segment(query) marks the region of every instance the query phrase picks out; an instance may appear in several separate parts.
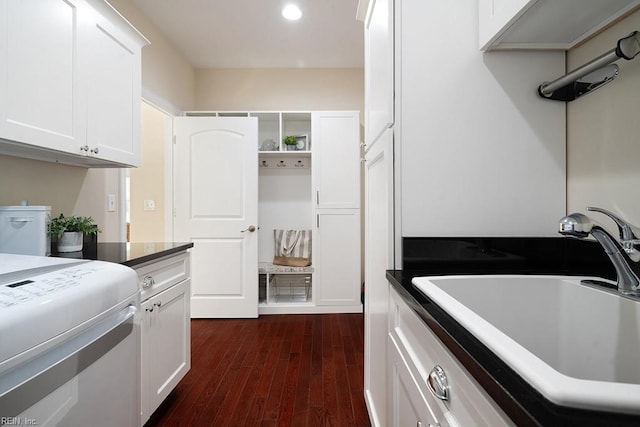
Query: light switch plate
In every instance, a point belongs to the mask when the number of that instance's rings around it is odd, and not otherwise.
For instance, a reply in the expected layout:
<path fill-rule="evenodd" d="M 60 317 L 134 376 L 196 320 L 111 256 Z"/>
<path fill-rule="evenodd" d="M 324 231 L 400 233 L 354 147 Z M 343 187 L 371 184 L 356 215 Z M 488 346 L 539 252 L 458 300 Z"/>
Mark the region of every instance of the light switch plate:
<path fill-rule="evenodd" d="M 110 212 L 115 212 L 116 210 L 116 198 L 114 194 L 109 194 L 107 200 L 107 211 Z"/>
<path fill-rule="evenodd" d="M 144 205 L 143 209 L 146 211 L 155 211 L 155 202 L 156 201 L 147 199 L 148 200 L 144 200 Z"/>

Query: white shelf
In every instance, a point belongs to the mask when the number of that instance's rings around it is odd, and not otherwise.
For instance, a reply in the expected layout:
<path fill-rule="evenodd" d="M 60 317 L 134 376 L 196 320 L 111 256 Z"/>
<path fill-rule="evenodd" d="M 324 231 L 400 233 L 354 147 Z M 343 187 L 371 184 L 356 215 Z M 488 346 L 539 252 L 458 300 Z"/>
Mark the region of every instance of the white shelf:
<path fill-rule="evenodd" d="M 275 265 L 271 263 L 267 262 L 259 262 L 258 265 L 258 270 L 259 274 L 298 274 L 313 273 L 314 269 L 313 266 L 299 267 L 287 266 Z"/>
<path fill-rule="evenodd" d="M 284 304 L 306 304 L 313 305 L 312 301 L 313 267 L 295 267 L 274 265 L 270 263 L 259 263 L 259 297 L 260 305 L 264 306 Z"/>
<path fill-rule="evenodd" d="M 259 151 L 259 156 L 270 157 L 282 157 L 280 156 L 289 157 L 310 157 L 312 152 L 304 150 L 306 151 L 299 150 L 301 151 Z"/>

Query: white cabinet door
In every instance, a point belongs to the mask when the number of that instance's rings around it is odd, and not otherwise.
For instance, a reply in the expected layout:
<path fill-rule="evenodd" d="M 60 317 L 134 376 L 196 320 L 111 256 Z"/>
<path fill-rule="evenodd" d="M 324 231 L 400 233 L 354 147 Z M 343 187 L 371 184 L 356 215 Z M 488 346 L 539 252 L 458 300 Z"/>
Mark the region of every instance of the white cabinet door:
<path fill-rule="evenodd" d="M 318 265 L 314 273 L 314 291 L 318 293 L 316 302 L 318 305 L 353 306 L 360 306 L 361 271 L 360 256 L 361 251 L 360 240 L 360 209 L 324 209 L 318 210 L 316 232 L 314 236 L 315 245 L 313 251 L 314 264 Z"/>
<path fill-rule="evenodd" d="M 378 139 L 384 130 L 393 125 L 394 117 L 393 100 L 394 86 L 394 17 L 393 10 L 394 0 L 372 0 L 369 6 L 368 20 L 365 24 L 365 137 L 366 148 L 370 148 Z"/>
<path fill-rule="evenodd" d="M 141 373 L 142 401 L 142 422 L 144 423 L 190 369 L 191 362 L 190 347 L 190 329 L 189 298 L 190 280 L 187 279 L 166 290 L 142 303 L 141 307 L 142 313 Z"/>
<path fill-rule="evenodd" d="M 215 317 L 254 318 L 258 316 L 258 187 L 257 117 L 177 117 L 175 121 L 176 142 L 175 146 L 174 191 L 175 197 L 174 240 L 193 242 L 192 257 L 192 300 L 191 312 L 193 317 Z"/>
<path fill-rule="evenodd" d="M 131 166 L 139 166 L 141 159 L 140 129 L 141 125 L 141 49 L 138 42 L 129 37 L 116 26 L 97 14 L 94 20 L 88 23 L 83 69 L 87 74 L 87 136 L 85 150 L 89 156 Z"/>
<path fill-rule="evenodd" d="M 440 426 L 422 394 L 401 354 L 391 339 L 389 339 L 389 352 L 390 362 L 389 380 L 391 387 L 388 391 L 390 393 L 389 398 L 391 418 L 392 420 L 389 425 L 395 427 L 421 427 Z"/>
<path fill-rule="evenodd" d="M 386 269 L 393 269 L 393 179 L 392 130 L 388 129 L 374 146 L 367 151 L 365 158 L 365 327 L 365 375 L 364 380 L 365 394 L 373 426 L 388 426 L 386 410 L 387 390 L 385 367 L 387 366 L 386 351 L 386 339 L 388 323 L 387 316 L 389 301 L 388 283 L 386 277 Z"/>
<path fill-rule="evenodd" d="M 77 77 L 79 71 L 78 54 L 80 32 L 78 27 L 83 3 L 75 0 L 1 0 L 0 8 L 0 137 L 45 148 L 77 154 L 81 154 L 79 149 L 85 138 L 84 132 L 82 87 Z"/>
<path fill-rule="evenodd" d="M 360 208 L 360 157 L 359 134 L 359 112 L 322 111 L 312 113 L 313 146 L 313 159 L 314 187 L 316 191 L 316 202 L 318 208 Z"/>
<path fill-rule="evenodd" d="M 490 44 L 501 36 L 503 32 L 525 12 L 539 0 L 478 0 L 479 14 L 479 41 L 480 49 L 484 49 Z"/>

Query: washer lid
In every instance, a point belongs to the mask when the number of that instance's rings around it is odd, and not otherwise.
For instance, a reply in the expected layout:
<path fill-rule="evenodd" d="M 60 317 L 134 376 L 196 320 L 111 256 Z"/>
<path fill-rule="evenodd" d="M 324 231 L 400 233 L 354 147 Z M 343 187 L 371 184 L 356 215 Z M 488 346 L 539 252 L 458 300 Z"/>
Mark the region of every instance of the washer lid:
<path fill-rule="evenodd" d="M 19 279 L 46 273 L 67 267 L 73 264 L 77 264 L 89 262 L 88 260 L 84 260 L 49 257 L 0 253 L 0 286 Z"/>
<path fill-rule="evenodd" d="M 0 372 L 5 361 L 76 328 L 83 330 L 88 322 L 99 319 L 101 315 L 119 304 L 136 297 L 139 291 L 136 273 L 130 268 L 119 264 L 97 261 L 82 261 L 53 258 L 20 256 L 18 257 L 40 258 L 31 260 L 9 259 L 2 253 L 0 260 L 3 272 L 0 276 L 0 335 L 2 343 L 0 347 Z M 27 268 L 23 270 L 15 270 L 21 266 Z"/>

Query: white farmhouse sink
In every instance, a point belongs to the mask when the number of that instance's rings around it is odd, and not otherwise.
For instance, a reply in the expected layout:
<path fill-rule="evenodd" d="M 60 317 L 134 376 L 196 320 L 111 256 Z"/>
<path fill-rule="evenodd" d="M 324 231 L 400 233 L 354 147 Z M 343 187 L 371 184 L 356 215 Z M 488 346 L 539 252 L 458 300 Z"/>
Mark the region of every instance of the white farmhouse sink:
<path fill-rule="evenodd" d="M 625 297 L 613 291 L 580 284 L 582 277 L 566 276 L 483 275 L 479 276 L 450 276 L 413 278 L 414 285 L 456 320 L 550 401 L 565 406 L 640 414 L 640 301 Z"/>

